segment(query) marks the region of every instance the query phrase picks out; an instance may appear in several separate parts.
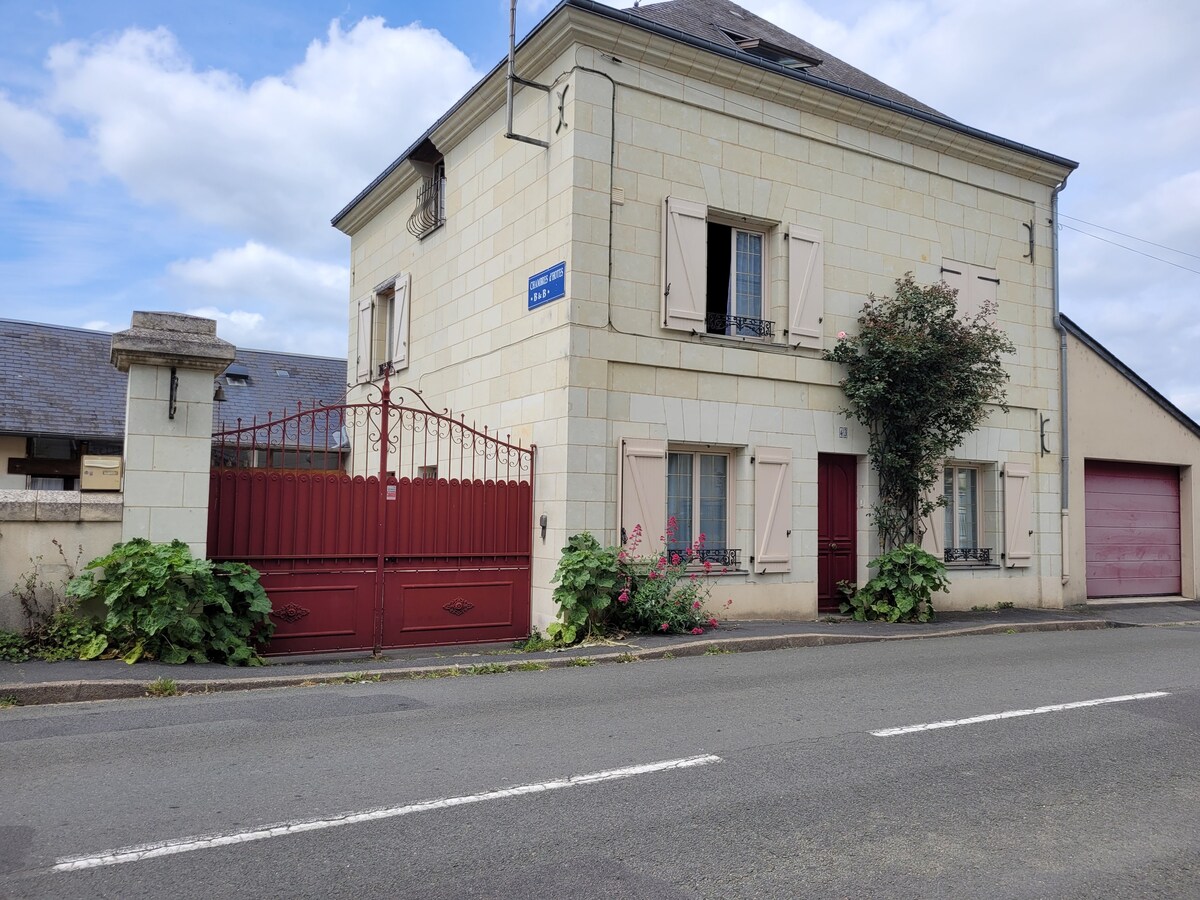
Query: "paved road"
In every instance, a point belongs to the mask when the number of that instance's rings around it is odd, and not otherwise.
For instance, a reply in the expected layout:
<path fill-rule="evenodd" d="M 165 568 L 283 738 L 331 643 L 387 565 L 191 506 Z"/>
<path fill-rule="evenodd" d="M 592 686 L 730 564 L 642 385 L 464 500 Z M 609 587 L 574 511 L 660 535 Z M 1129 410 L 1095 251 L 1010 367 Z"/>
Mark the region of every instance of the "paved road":
<path fill-rule="evenodd" d="M 589 668 L 0 711 L 0 895 L 14 897 L 694 898 L 699 897 L 1193 897 L 1200 894 L 1200 629 L 1182 627 L 993 636 L 726 655 Z M 1047 708 L 1043 711 L 885 736 L 872 731 Z M 1151 695 L 1079 708 L 1064 705 L 1133 695 Z"/>

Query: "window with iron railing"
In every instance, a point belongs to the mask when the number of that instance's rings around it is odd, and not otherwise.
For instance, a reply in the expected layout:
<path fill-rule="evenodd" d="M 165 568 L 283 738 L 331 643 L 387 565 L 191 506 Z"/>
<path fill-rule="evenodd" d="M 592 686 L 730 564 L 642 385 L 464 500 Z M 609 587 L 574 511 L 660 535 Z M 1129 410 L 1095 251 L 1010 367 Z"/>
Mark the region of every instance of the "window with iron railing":
<path fill-rule="evenodd" d="M 414 237 L 423 238 L 445 223 L 445 202 L 446 180 L 444 168 L 439 164 L 436 168 L 433 176 L 423 179 L 421 188 L 418 192 L 415 208 L 407 223 L 407 229 Z"/>

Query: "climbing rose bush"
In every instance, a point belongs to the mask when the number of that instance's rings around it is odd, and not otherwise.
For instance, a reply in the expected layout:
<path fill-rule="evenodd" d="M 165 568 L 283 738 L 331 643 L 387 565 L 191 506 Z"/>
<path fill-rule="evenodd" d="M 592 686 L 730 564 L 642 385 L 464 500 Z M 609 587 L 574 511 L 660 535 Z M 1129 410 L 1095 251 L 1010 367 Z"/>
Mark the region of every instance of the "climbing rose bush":
<path fill-rule="evenodd" d="M 648 556 L 638 553 L 644 540 L 641 525 L 636 525 L 625 544 L 618 550 L 617 559 L 619 593 L 610 608 L 610 622 L 625 631 L 703 634 L 707 629 L 717 627 L 718 619 L 708 610 L 713 584 L 701 574 L 710 574 L 715 567 L 706 560 L 698 570 L 695 565 L 706 538 L 700 534 L 693 543 L 682 549 L 666 549 Z M 665 549 L 672 546 L 678 533 L 677 519 L 670 517 L 665 535 L 659 537 Z M 723 608 L 728 609 L 732 601 L 727 601 Z"/>

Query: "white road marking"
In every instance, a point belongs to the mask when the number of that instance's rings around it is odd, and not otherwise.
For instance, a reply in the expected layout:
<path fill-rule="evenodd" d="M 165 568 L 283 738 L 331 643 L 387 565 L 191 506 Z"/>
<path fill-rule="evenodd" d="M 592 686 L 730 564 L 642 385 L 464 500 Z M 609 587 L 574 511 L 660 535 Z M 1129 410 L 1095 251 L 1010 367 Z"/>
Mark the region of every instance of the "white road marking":
<path fill-rule="evenodd" d="M 1030 709 L 1011 710 L 999 713 L 974 716 L 966 718 L 882 729 L 870 732 L 872 736 L 887 737 L 992 721 L 1122 702 L 1168 696 L 1170 692 L 1158 691 L 1043 706 Z"/>
<path fill-rule="evenodd" d="M 188 852 L 349 825 L 365 823 L 417 813 L 477 803 L 489 800 L 510 798 L 671 770 L 707 765 L 721 761 L 719 756 L 707 754 L 620 768 L 463 796 L 426 801 L 409 805 L 346 813 L 331 818 L 285 822 L 264 826 L 258 829 L 234 833 L 194 837 L 114 849 L 92 854 L 57 859 L 52 871 L 70 871 L 121 864 Z"/>

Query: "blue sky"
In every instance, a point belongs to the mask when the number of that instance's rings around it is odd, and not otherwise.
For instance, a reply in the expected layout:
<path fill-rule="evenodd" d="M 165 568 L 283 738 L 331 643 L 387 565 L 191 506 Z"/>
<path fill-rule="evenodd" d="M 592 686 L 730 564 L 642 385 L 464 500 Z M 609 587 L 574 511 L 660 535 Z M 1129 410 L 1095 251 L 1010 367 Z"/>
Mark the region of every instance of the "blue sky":
<path fill-rule="evenodd" d="M 0 0 L 0 268 L 0 317 L 121 329 L 134 309 L 176 309 L 214 316 L 224 337 L 246 346 L 344 355 L 349 242 L 328 220 L 507 51 L 508 0 L 302 2 L 278 0 L 163 2 L 147 0 Z M 746 7 L 961 121 L 1080 161 L 1061 199 L 1063 309 L 1192 416 L 1200 416 L 1200 7 L 1194 0 L 1149 0 L 1135 5 L 1113 0 L 996 0 L 985 4 L 944 0 L 741 0 Z M 549 0 L 520 0 L 520 34 L 550 8 Z"/>

